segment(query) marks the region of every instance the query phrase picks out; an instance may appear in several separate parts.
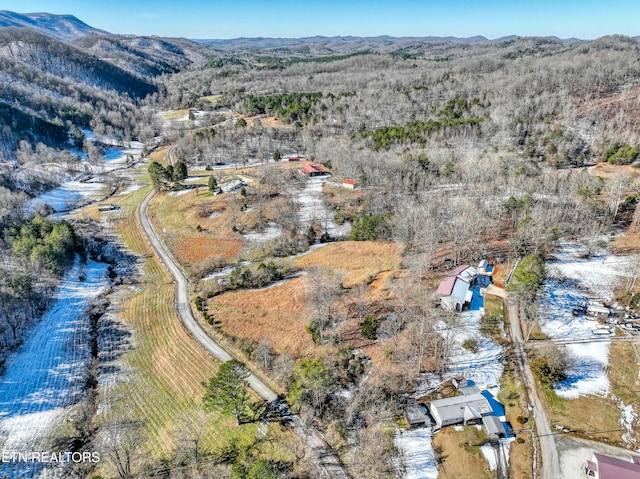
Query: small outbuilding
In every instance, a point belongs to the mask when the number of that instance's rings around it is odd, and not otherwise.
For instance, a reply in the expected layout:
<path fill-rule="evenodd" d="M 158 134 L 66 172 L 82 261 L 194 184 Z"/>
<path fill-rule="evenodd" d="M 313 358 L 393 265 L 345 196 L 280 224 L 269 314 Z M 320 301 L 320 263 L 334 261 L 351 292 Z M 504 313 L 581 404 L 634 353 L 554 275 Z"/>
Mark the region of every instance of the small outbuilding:
<path fill-rule="evenodd" d="M 117 209 L 117 207 L 115 204 L 111 203 L 105 203 L 103 204 L 99 204 L 98 207 L 98 211 L 103 212 L 107 211 L 111 211 Z"/>
<path fill-rule="evenodd" d="M 407 405 L 404 411 L 404 416 L 407 423 L 410 428 L 414 428 L 425 427 L 431 426 L 432 423 L 427 412 L 426 407 L 416 403 Z"/>
<path fill-rule="evenodd" d="M 345 188 L 353 190 L 356 189 L 357 183 L 356 185 L 356 181 L 348 179 L 344 179 L 342 185 Z"/>
<path fill-rule="evenodd" d="M 302 167 L 301 171 L 305 174 L 310 177 L 323 176 L 330 176 L 331 174 L 327 169 L 319 165 L 306 164 Z"/>

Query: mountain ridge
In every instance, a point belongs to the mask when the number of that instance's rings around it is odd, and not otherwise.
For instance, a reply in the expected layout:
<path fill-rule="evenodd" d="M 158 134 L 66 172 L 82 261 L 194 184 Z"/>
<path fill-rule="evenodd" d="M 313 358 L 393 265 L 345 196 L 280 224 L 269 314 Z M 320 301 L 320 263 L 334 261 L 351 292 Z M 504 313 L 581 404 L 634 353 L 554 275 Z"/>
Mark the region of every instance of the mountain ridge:
<path fill-rule="evenodd" d="M 85 23 L 76 17 L 69 14 L 61 15 L 44 12 L 24 13 L 19 13 L 6 10 L 0 10 L 0 27 L 5 27 L 28 28 L 63 41 L 68 41 L 85 36 L 93 34 L 103 35 L 109 33 L 93 27 Z"/>

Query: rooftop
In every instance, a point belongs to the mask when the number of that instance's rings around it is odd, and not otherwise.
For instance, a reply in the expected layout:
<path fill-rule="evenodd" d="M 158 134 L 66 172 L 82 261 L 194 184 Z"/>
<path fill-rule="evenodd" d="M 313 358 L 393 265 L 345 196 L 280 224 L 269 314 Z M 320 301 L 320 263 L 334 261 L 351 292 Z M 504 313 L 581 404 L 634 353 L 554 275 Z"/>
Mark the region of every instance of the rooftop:
<path fill-rule="evenodd" d="M 640 479 L 640 458 L 631 456 L 631 462 L 608 456 L 597 453 L 594 453 L 592 461 L 587 461 L 587 469 L 598 473 L 599 479 Z"/>

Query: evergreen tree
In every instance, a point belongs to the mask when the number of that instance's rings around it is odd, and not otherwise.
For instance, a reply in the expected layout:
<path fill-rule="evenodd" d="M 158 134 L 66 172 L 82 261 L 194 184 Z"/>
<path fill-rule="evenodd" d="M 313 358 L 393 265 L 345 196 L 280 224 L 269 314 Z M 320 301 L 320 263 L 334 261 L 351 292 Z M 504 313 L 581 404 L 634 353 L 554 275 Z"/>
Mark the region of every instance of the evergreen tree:
<path fill-rule="evenodd" d="M 249 396 L 247 384 L 247 379 L 250 373 L 244 364 L 234 359 L 222 363 L 216 375 L 203 384 L 206 390 L 203 402 L 205 409 L 210 410 L 216 409 L 220 410 L 224 413 L 233 413 L 239 426 L 245 414 L 245 410 L 248 404 Z"/>

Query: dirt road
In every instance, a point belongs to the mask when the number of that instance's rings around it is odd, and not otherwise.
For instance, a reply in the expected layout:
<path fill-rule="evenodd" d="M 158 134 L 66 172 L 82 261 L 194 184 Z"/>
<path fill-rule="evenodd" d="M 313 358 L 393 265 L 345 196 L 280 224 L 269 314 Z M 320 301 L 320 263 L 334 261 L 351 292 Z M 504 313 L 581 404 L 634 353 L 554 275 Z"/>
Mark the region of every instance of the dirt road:
<path fill-rule="evenodd" d="M 166 250 L 152 226 L 147 213 L 148 206 L 155 193 L 153 189 L 138 206 L 137 213 L 142 228 L 155 252 L 174 278 L 176 285 L 176 293 L 175 306 L 182 323 L 196 340 L 217 359 L 223 362 L 233 359 L 231 355 L 211 338 L 200 326 L 193 315 L 188 298 L 188 280 Z M 338 459 L 332 452 L 318 433 L 306 426 L 299 416 L 292 415 L 293 428 L 296 432 L 305 442 L 319 465 L 323 477 L 342 479 L 347 479 L 347 475 Z M 275 401 L 279 398 L 274 391 L 254 375 L 250 374 L 247 380 L 250 387 L 262 398 L 269 403 Z"/>
<path fill-rule="evenodd" d="M 542 460 L 542 479 L 556 479 L 561 477 L 560 467 L 557 446 L 556 446 L 554 434 L 551 429 L 550 424 L 544 409 L 543 404 L 538 395 L 533 375 L 529 366 L 524 349 L 524 341 L 520 324 L 517 303 L 507 301 L 507 309 L 509 320 L 511 335 L 511 339 L 513 348 L 520 372 L 528 392 L 529 400 L 533 407 L 534 417 L 534 422 L 539 441 Z"/>

